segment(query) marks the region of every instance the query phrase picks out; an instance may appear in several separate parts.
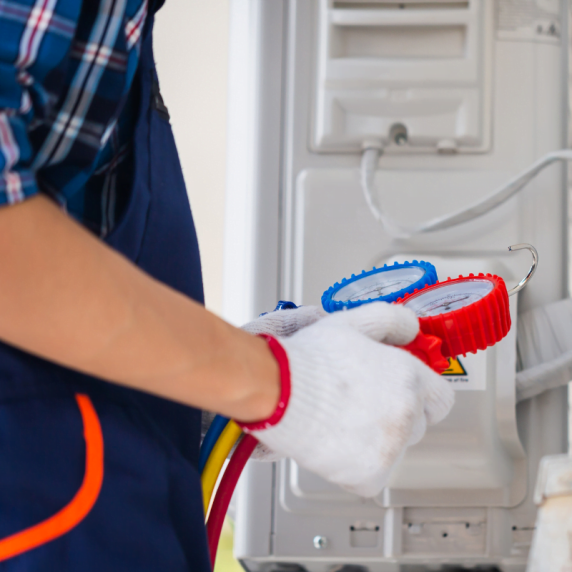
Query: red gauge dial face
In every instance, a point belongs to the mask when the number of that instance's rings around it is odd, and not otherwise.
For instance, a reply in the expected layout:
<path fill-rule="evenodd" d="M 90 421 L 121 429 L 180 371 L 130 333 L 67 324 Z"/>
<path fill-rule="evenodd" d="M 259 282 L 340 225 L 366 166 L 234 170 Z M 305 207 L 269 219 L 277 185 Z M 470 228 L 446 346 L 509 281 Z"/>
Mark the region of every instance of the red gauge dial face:
<path fill-rule="evenodd" d="M 414 311 L 418 317 L 423 317 L 434 316 L 456 310 L 470 305 L 482 299 L 492 291 L 494 286 L 493 283 L 487 280 L 468 280 L 456 282 L 440 284 L 412 296 L 403 304 Z"/>

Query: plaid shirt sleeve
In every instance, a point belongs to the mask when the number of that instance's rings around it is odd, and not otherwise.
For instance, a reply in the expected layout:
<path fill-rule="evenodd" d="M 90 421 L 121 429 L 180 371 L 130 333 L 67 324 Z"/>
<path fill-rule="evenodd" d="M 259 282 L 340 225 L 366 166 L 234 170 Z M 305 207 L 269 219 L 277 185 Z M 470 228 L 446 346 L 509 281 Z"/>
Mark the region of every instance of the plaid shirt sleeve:
<path fill-rule="evenodd" d="M 33 124 L 48 116 L 53 105 L 60 94 L 53 91 L 53 81 L 48 92 L 45 79 L 56 69 L 65 66 L 75 32 L 82 3 L 77 0 L 0 0 L 0 204 L 13 204 L 37 193 L 38 189 L 33 167 L 34 153 L 28 135 Z"/>

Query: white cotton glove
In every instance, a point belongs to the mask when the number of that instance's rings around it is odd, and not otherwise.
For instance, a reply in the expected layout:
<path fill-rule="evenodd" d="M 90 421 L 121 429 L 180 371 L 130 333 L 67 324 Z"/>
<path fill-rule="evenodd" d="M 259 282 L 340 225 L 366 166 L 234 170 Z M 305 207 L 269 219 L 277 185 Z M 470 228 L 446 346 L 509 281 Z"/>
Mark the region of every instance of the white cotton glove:
<path fill-rule="evenodd" d="M 275 337 L 287 337 L 308 326 L 328 315 L 325 311 L 316 306 L 301 306 L 295 309 L 287 309 L 270 312 L 240 327 L 245 331 L 254 335 L 266 334 Z"/>
<path fill-rule="evenodd" d="M 250 432 L 264 445 L 278 454 L 292 458 L 300 465 L 351 492 L 367 497 L 376 496 L 386 484 L 392 468 L 402 455 L 406 447 L 419 441 L 425 433 L 427 425 L 437 423 L 447 415 L 453 405 L 454 394 L 447 381 L 406 351 L 392 346 L 407 344 L 415 338 L 419 329 L 418 321 L 413 312 L 401 306 L 382 303 L 370 303 L 355 309 L 330 315 L 288 337 L 277 339 L 286 353 L 290 374 L 290 394 L 283 417 L 273 426 L 263 428 L 264 422 L 243 425 L 246 432 Z"/>
<path fill-rule="evenodd" d="M 322 318 L 328 315 L 322 308 L 315 306 L 302 306 L 292 309 L 276 310 L 268 313 L 242 326 L 241 329 L 255 335 L 266 334 L 277 338 L 291 336 L 299 330 L 313 324 Z M 273 462 L 284 458 L 284 456 L 276 453 L 261 443 L 259 443 L 250 457 L 254 460 L 268 462 Z"/>

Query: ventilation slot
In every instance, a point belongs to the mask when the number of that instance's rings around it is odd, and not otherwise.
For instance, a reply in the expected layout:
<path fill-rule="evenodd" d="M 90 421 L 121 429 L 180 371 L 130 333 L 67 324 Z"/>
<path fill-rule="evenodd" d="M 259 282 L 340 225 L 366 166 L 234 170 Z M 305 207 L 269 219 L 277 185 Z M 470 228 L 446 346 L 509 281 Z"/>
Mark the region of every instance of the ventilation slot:
<path fill-rule="evenodd" d="M 427 10 L 444 9 L 448 10 L 455 9 L 469 9 L 469 1 L 445 0 L 438 1 L 432 0 L 422 1 L 424 0 L 408 0 L 402 1 L 382 0 L 334 0 L 333 5 L 334 9 L 359 9 L 402 10 L 406 9 L 417 10 Z"/>
<path fill-rule="evenodd" d="M 466 28 L 461 26 L 345 26 L 339 28 L 332 41 L 330 54 L 332 58 L 459 58 L 465 56 L 466 36 Z"/>

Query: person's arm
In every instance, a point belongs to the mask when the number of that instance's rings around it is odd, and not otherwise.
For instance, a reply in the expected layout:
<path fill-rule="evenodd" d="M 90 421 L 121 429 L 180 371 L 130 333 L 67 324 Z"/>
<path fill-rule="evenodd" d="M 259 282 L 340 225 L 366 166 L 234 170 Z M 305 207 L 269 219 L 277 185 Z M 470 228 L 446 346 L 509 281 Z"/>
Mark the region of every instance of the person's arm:
<path fill-rule="evenodd" d="M 0 10 L 0 294 L 0 339 L 27 351 L 72 368 L 186 403 L 243 419 L 255 419 L 270 414 L 278 399 L 279 385 L 277 366 L 264 341 L 231 327 L 182 295 L 152 279 L 89 233 L 40 193 L 36 175 L 46 158 L 38 156 L 29 136 L 32 124 L 50 117 L 49 101 L 60 98 L 57 69 L 66 69 L 72 50 L 71 45 L 81 10 L 82 2 L 55 2 L 45 23 L 33 38 L 39 49 L 30 51 L 30 38 L 26 35 L 34 24 L 35 13 L 26 1 L 14 0 L 13 4 L 26 20 L 14 19 Z"/>
<path fill-rule="evenodd" d="M 271 414 L 277 403 L 280 389 L 278 367 L 265 341 L 230 326 L 188 298 L 150 277 L 65 215 L 48 198 L 37 196 L 21 204 L 0 209 L 0 307 L 0 339 L 29 352 L 66 366 L 121 384 L 246 421 L 264 418 Z"/>

